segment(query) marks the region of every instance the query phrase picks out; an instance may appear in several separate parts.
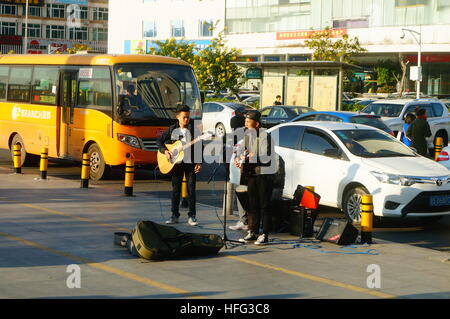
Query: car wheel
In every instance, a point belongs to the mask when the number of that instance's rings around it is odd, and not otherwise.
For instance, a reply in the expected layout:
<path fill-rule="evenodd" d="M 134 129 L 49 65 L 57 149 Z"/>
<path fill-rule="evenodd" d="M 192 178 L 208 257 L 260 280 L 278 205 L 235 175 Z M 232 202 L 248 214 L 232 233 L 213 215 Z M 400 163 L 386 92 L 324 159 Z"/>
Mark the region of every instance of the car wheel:
<path fill-rule="evenodd" d="M 217 137 L 221 137 L 225 136 L 226 132 L 225 126 L 221 123 L 217 124 L 216 127 L 215 132 Z"/>
<path fill-rule="evenodd" d="M 360 213 L 360 207 L 361 199 L 363 195 L 368 195 L 369 193 L 365 187 L 359 186 L 354 188 L 353 188 L 346 192 L 344 196 L 342 206 L 344 213 L 350 222 L 351 221 L 356 222 L 360 222 L 361 218 Z"/>
<path fill-rule="evenodd" d="M 109 167 L 107 167 L 106 163 L 105 163 L 103 155 L 98 144 L 94 143 L 88 148 L 88 152 L 90 160 L 90 179 L 94 181 L 97 181 L 107 176 L 109 171 Z"/>
<path fill-rule="evenodd" d="M 11 147 L 11 156 L 14 161 L 14 153 L 13 155 L 14 145 L 20 144 L 21 148 L 21 166 L 34 166 L 38 165 L 40 160 L 40 156 L 32 154 L 26 152 L 26 149 L 23 140 L 19 134 L 15 134 L 12 140 Z"/>

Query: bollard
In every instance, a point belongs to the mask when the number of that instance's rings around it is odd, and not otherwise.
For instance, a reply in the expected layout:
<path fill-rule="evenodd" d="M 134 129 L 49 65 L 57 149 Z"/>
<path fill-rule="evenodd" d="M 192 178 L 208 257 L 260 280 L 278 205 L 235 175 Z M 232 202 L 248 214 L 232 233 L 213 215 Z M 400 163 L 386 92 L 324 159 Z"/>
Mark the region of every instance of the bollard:
<path fill-rule="evenodd" d="M 19 144 L 17 144 L 13 146 L 13 155 L 14 169 L 14 173 L 19 174 L 23 173 L 22 172 L 21 167 L 21 145 Z"/>
<path fill-rule="evenodd" d="M 84 153 L 83 156 L 82 162 L 81 181 L 81 187 L 79 188 L 87 188 L 89 187 L 90 169 L 90 156 L 88 153 Z"/>
<path fill-rule="evenodd" d="M 133 192 L 134 172 L 135 170 L 134 165 L 135 160 L 128 160 L 126 161 L 125 180 L 125 185 L 124 192 L 126 196 L 133 196 Z"/>
<path fill-rule="evenodd" d="M 435 161 L 437 161 L 439 155 L 442 150 L 443 146 L 443 139 L 442 137 L 438 137 L 436 138 L 435 151 Z"/>
<path fill-rule="evenodd" d="M 361 204 L 360 208 L 361 216 L 361 244 L 367 243 L 368 244 L 372 244 L 373 219 L 373 199 L 372 195 L 363 195 L 361 199 Z"/>
<path fill-rule="evenodd" d="M 45 147 L 41 149 L 40 168 L 40 179 L 46 180 L 47 179 L 48 161 L 48 148 Z"/>
<path fill-rule="evenodd" d="M 181 196 L 182 198 L 181 205 L 183 208 L 187 208 L 188 207 L 188 203 L 187 199 L 188 197 L 187 180 L 185 175 L 184 173 L 182 181 Z"/>

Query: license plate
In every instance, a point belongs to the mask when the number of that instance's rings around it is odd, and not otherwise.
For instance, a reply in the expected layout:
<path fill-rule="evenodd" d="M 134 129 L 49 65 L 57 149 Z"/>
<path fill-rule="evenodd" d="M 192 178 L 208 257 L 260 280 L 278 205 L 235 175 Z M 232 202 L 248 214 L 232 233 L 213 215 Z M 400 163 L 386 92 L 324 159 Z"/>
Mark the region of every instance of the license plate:
<path fill-rule="evenodd" d="M 438 196 L 431 196 L 430 199 L 430 206 L 434 207 L 443 206 L 450 206 L 450 195 L 442 195 Z"/>

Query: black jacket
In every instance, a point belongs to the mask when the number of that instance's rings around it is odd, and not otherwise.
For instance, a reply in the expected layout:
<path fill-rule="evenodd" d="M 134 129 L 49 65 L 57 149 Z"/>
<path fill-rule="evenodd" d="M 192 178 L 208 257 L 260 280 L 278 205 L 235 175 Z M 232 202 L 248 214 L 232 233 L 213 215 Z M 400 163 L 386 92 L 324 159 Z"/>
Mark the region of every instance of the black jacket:
<path fill-rule="evenodd" d="M 171 144 L 179 140 L 180 138 L 174 135 L 176 134 L 175 130 L 180 128 L 178 121 L 168 128 L 156 142 L 160 153 L 164 153 L 167 148 L 166 148 L 165 144 Z M 188 163 L 192 163 L 201 164 L 203 161 L 203 148 L 202 141 L 199 141 L 185 150 L 185 158 L 182 162 Z M 187 128 L 189 130 L 191 137 L 191 141 L 198 136 L 198 132 L 195 132 L 194 127 L 194 122 L 195 121 L 191 120 Z M 199 154 L 194 154 L 197 152 Z"/>

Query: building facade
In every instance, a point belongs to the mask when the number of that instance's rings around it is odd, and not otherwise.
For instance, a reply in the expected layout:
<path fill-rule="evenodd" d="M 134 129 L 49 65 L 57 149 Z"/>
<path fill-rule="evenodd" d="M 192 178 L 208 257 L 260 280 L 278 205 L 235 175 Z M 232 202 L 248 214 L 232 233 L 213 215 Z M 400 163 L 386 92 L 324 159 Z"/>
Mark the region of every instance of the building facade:
<path fill-rule="evenodd" d="M 224 29 L 225 23 L 225 0 L 113 0 L 109 0 L 110 15 L 108 53 L 137 53 L 148 52 L 150 47 L 154 45 L 154 41 L 172 39 L 194 42 L 201 48 L 209 44 L 211 39 Z"/>
<path fill-rule="evenodd" d="M 38 54 L 50 53 L 72 47 L 76 44 L 81 44 L 100 52 L 107 52 L 108 26 L 108 0 L 28 0 L 28 18 L 26 14 L 26 0 L 0 0 L 0 53 L 9 53 L 7 52 Z"/>
<path fill-rule="evenodd" d="M 153 40 L 164 40 L 172 37 L 199 40 L 209 38 L 201 33 L 201 21 L 221 21 L 214 32 L 226 30 L 227 46 L 240 49 L 248 61 L 263 62 L 307 61 L 312 53 L 303 43 L 312 32 L 332 28 L 336 39 L 346 34 L 350 37 L 357 37 L 360 44 L 368 51 L 355 59 L 358 64 L 373 67 L 381 60 L 393 60 L 406 59 L 410 66 L 417 65 L 419 48 L 422 53 L 422 75 L 421 92 L 431 95 L 450 95 L 450 0 L 127 0 L 125 5 L 122 0 L 110 0 L 110 11 L 111 15 L 109 45 L 109 53 L 137 53 L 149 47 Z M 409 82 L 410 91 L 415 91 L 414 82 Z"/>

